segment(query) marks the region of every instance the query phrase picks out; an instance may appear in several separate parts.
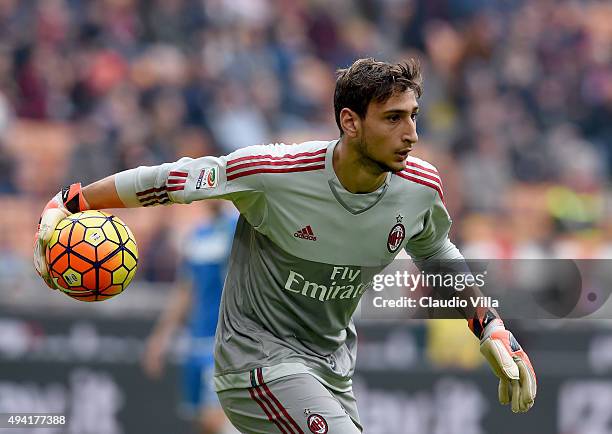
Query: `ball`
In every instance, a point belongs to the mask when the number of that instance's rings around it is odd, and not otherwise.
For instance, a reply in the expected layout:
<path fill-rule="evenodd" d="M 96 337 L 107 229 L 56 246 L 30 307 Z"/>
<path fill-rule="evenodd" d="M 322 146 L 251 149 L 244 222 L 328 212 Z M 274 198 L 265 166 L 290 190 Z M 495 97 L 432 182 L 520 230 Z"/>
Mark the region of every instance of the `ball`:
<path fill-rule="evenodd" d="M 132 233 L 125 223 L 115 216 L 101 211 L 91 210 L 70 215 L 58 223 L 45 252 L 50 274 L 60 290 L 74 299 L 91 302 L 105 300 L 121 293 L 130 283 L 137 269 L 138 253 L 136 242 Z"/>

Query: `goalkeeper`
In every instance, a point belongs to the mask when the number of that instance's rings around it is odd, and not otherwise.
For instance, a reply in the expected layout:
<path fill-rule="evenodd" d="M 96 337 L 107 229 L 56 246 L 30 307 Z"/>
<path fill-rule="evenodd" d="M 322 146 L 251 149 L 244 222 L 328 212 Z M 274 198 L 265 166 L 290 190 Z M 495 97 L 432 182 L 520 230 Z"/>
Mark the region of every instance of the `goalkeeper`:
<path fill-rule="evenodd" d="M 339 70 L 334 97 L 335 119 L 340 132 L 339 140 L 307 142 L 295 145 L 259 145 L 240 149 L 224 157 L 182 158 L 176 162 L 124 171 L 82 188 L 78 183 L 66 188 L 47 204 L 41 218 L 34 255 L 37 271 L 52 288 L 43 254 L 53 228 L 66 215 L 83 210 L 179 203 L 215 198 L 231 200 L 241 213 L 235 234 L 221 305 L 215 341 L 215 388 L 222 406 L 232 423 L 243 433 L 358 433 L 362 431 L 351 381 L 355 365 L 357 339 L 352 314 L 372 278 L 404 248 L 415 261 L 463 259 L 461 254 L 448 238 L 451 220 L 445 206 L 440 175 L 432 164 L 409 155 L 418 140 L 416 122 L 422 79 L 417 61 L 395 64 L 361 58 L 347 69 Z M 533 404 L 536 393 L 536 377 L 526 354 L 493 309 L 467 310 L 463 313 L 472 332 L 480 340 L 481 351 L 500 380 L 498 393 L 501 404 L 510 404 L 514 412 L 526 412 Z"/>

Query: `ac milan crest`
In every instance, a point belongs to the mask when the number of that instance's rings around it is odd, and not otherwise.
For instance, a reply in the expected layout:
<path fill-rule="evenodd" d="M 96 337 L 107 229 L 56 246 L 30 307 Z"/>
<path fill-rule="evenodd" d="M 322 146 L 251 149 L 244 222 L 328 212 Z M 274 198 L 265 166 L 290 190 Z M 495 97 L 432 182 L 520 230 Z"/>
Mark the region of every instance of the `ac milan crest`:
<path fill-rule="evenodd" d="M 405 228 L 402 223 L 397 223 L 391 230 L 388 236 L 388 240 L 387 244 L 388 250 L 392 253 L 396 252 L 402 243 L 405 238 L 406 234 Z"/>
<path fill-rule="evenodd" d="M 326 421 L 321 415 L 317 414 L 310 414 L 307 420 L 308 427 L 312 433 L 317 434 L 328 434 L 328 426 Z"/>

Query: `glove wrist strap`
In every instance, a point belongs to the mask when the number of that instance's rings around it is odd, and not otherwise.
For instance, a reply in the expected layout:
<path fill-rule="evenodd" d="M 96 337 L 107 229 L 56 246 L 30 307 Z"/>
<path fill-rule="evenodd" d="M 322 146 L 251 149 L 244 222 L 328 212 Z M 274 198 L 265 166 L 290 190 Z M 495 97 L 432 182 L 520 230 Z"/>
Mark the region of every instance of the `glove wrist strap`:
<path fill-rule="evenodd" d="M 61 196 L 62 202 L 65 208 L 71 213 L 75 213 L 85 211 L 90 209 L 90 207 L 82 193 L 81 183 L 75 183 L 71 185 L 64 187 L 61 191 Z"/>
<path fill-rule="evenodd" d="M 482 310 L 478 309 L 475 313 L 473 318 L 468 320 L 468 325 L 470 329 L 477 338 L 481 340 L 485 338 L 484 335 L 485 329 L 486 329 L 493 325 L 504 327 L 503 321 L 499 317 L 496 312 L 490 309 Z M 487 332 L 487 337 L 491 333 Z"/>

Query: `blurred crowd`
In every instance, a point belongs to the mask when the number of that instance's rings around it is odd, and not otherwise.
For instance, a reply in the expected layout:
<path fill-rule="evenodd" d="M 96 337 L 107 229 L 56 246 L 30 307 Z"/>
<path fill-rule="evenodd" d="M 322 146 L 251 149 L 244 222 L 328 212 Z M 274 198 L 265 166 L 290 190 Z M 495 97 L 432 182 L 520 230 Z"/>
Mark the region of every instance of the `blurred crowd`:
<path fill-rule="evenodd" d="M 79 181 L 85 184 L 122 169 L 174 160 L 181 156 L 221 155 L 249 144 L 333 139 L 339 136 L 333 117 L 332 99 L 336 69 L 364 56 L 394 61 L 416 56 L 423 64 L 425 83 L 416 154 L 437 165 L 443 179 L 449 208 L 455 222 L 452 237 L 468 256 L 484 258 L 543 257 L 612 257 L 612 239 L 608 180 L 612 167 L 612 7 L 609 1 L 522 0 L 51 0 L 0 0 L 0 205 L 2 209 L 0 243 L 0 274 L 10 272 L 17 257 L 29 262 L 33 229 L 44 202 L 64 184 Z M 161 252 L 172 248 L 176 216 L 185 211 L 165 210 L 126 220 L 135 231 L 145 258 L 140 276 L 152 280 L 172 280 L 172 266 Z"/>

